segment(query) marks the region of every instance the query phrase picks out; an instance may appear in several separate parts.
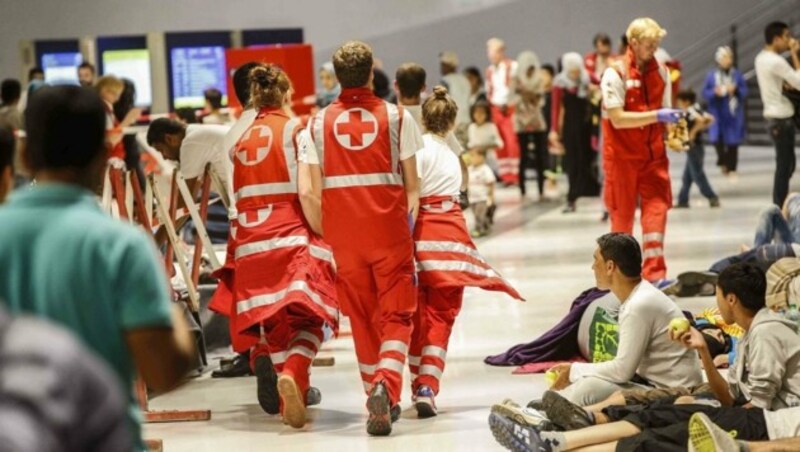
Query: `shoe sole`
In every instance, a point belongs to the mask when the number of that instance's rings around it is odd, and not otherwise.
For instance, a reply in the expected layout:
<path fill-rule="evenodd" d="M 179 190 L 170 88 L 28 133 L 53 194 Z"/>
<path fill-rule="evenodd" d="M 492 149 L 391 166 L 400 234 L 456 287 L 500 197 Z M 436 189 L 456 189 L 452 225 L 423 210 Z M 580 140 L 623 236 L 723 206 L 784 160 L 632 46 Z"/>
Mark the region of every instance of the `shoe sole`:
<path fill-rule="evenodd" d="M 541 431 L 549 430 L 552 424 L 548 421 L 541 421 L 535 422 L 523 414 L 513 408 L 503 405 L 494 405 L 491 409 L 491 413 L 506 417 L 517 423 L 539 429 Z"/>
<path fill-rule="evenodd" d="M 545 413 L 551 422 L 567 431 L 581 429 L 589 426 L 592 424 L 577 424 L 573 422 L 573 417 L 587 417 L 585 410 L 574 405 L 557 393 L 548 390 L 544 395 L 542 400 Z M 560 419 L 565 422 L 559 422 Z"/>
<path fill-rule="evenodd" d="M 367 433 L 373 436 L 387 436 L 391 434 L 392 426 L 389 401 L 385 394 L 380 395 L 369 395 L 367 402 L 367 409 L 369 413 L 369 417 L 367 423 Z"/>
<path fill-rule="evenodd" d="M 716 452 L 717 448 L 713 437 L 710 431 L 702 420 L 702 419 L 696 416 L 691 416 L 689 423 L 689 450 L 692 452 Z"/>
<path fill-rule="evenodd" d="M 432 404 L 426 401 L 416 401 L 415 406 L 418 416 L 418 418 L 423 419 L 434 417 L 438 414 L 436 410 Z"/>
<path fill-rule="evenodd" d="M 529 452 L 534 450 L 529 446 L 518 438 L 513 434 L 514 424 L 510 421 L 492 412 L 489 417 L 489 423 L 490 429 L 496 441 L 506 449 L 516 452 Z"/>
<path fill-rule="evenodd" d="M 304 401 L 299 389 L 294 379 L 290 376 L 286 375 L 282 375 L 278 380 L 277 387 L 283 406 L 283 416 L 290 426 L 300 429 L 306 424 L 306 409 Z"/>
<path fill-rule="evenodd" d="M 259 404 L 264 411 L 269 414 L 278 414 L 280 410 L 280 397 L 277 387 L 277 376 L 270 358 L 265 356 L 258 356 L 255 360 L 255 370 L 257 386 L 257 397 Z"/>

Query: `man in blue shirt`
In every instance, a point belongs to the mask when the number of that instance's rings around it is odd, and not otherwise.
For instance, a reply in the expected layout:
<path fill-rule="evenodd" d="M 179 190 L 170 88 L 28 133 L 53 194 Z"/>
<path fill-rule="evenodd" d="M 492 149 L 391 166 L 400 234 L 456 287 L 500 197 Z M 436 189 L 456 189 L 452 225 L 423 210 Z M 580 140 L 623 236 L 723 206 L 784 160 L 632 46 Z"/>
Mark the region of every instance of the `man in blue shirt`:
<path fill-rule="evenodd" d="M 179 383 L 188 368 L 193 352 L 193 344 L 184 321 L 171 307 L 167 279 L 152 242 L 142 231 L 113 219 L 101 211 L 93 190 L 101 185 L 107 158 L 104 142 L 105 124 L 105 107 L 96 93 L 77 87 L 59 86 L 44 88 L 31 97 L 25 113 L 27 141 L 23 160 L 36 181 L 36 186 L 14 193 L 0 211 L 0 301 L 13 313 L 26 313 L 50 319 L 70 330 L 110 366 L 118 378 L 121 389 L 128 394 L 130 422 L 135 444 L 142 450 L 140 416 L 132 390 L 135 371 L 139 373 L 149 387 L 157 391 L 167 390 Z"/>

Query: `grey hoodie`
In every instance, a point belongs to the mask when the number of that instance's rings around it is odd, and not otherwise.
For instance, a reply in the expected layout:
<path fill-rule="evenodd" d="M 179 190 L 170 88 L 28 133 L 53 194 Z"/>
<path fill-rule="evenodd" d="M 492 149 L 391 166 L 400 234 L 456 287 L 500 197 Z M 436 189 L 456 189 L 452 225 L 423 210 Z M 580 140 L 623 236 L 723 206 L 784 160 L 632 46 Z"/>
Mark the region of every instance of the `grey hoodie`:
<path fill-rule="evenodd" d="M 800 405 L 800 337 L 795 323 L 774 312 L 767 308 L 763 308 L 756 314 L 749 330 L 738 343 L 736 356 L 743 359 L 737 359 L 728 376 L 731 392 L 734 398 L 749 400 L 754 406 L 767 410 L 774 410 Z"/>

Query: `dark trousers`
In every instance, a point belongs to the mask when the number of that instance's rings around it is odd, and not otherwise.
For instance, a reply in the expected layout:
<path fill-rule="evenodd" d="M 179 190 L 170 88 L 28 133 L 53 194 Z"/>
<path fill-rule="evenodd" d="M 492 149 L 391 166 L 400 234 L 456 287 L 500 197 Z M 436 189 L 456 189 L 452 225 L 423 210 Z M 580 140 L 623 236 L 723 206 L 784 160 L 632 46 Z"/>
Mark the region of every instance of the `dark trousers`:
<path fill-rule="evenodd" d="M 522 195 L 526 195 L 526 169 L 533 165 L 537 175 L 537 186 L 540 197 L 544 195 L 544 185 L 545 177 L 544 173 L 547 168 L 549 156 L 547 146 L 547 132 L 523 132 L 517 134 L 520 148 L 519 184 Z"/>
<path fill-rule="evenodd" d="M 774 263 L 783 258 L 788 257 L 796 257 L 791 244 L 781 243 L 771 244 L 757 246 L 750 250 L 739 254 L 727 257 L 715 263 L 710 267 L 710 271 L 716 273 L 720 273 L 726 268 L 731 265 L 742 262 L 750 263 L 757 266 L 766 272 Z"/>
<path fill-rule="evenodd" d="M 792 118 L 786 119 L 773 119 L 769 120 L 769 131 L 775 145 L 776 155 L 776 169 L 774 177 L 773 196 L 773 201 L 775 205 L 782 206 L 789 190 L 789 182 L 796 167 L 795 144 L 795 126 Z"/>
<path fill-rule="evenodd" d="M 717 162 L 717 166 L 721 167 L 725 170 L 734 172 L 737 171 L 738 163 L 738 145 L 727 145 L 721 140 L 715 144 L 718 158 Z"/>
<path fill-rule="evenodd" d="M 692 183 L 696 183 L 702 195 L 710 200 L 718 197 L 712 188 L 705 173 L 703 168 L 705 151 L 702 143 L 694 143 L 687 152 L 687 159 L 683 175 L 682 184 L 678 199 L 678 203 L 682 205 L 688 204 L 689 200 L 689 195 Z"/>

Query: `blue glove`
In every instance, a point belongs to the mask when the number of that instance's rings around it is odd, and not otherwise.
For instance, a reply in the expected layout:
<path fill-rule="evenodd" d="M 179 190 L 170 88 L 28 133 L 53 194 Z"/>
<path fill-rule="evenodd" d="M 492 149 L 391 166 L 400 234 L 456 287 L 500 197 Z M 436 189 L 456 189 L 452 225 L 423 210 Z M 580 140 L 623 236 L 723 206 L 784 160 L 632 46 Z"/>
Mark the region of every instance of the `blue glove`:
<path fill-rule="evenodd" d="M 669 108 L 663 108 L 658 110 L 657 111 L 657 118 L 658 122 L 663 123 L 677 123 L 685 114 L 682 110 Z"/>

